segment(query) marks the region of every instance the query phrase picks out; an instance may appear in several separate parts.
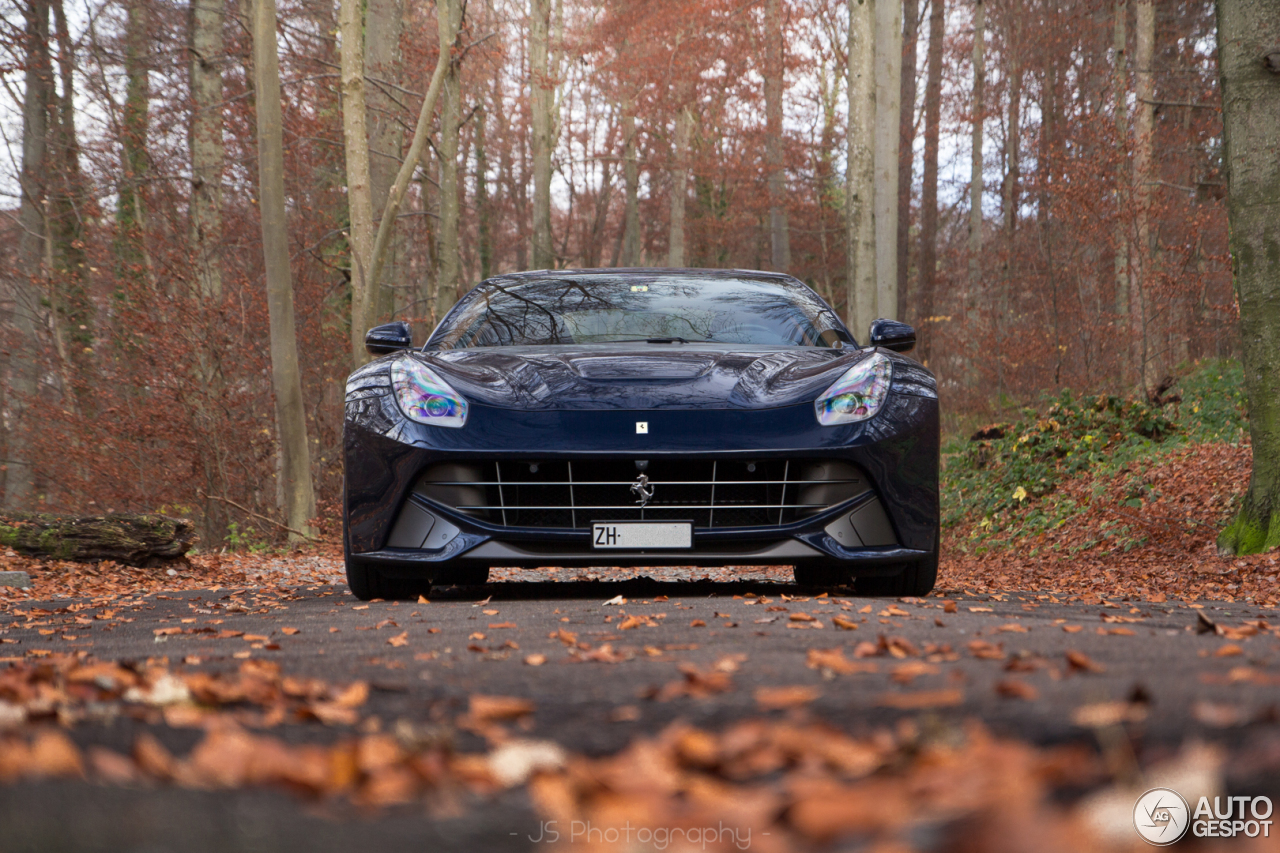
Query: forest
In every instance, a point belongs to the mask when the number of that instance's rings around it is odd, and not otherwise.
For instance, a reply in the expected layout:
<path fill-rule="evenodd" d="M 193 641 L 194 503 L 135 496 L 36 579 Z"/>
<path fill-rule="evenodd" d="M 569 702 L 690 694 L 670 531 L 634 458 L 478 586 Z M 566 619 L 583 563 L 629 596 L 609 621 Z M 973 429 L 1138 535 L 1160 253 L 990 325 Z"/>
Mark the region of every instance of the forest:
<path fill-rule="evenodd" d="M 1215 4 L 1190 0 L 879 0 L 610 0 L 255 0 L 15 0 L 3 13 L 4 239 L 0 299 L 3 508 L 58 512 L 160 511 L 194 518 L 206 545 L 338 537 L 343 379 L 365 359 L 363 332 L 390 319 L 410 320 L 419 343 L 460 295 L 487 276 L 524 269 L 675 266 L 784 270 L 810 284 L 863 337 L 870 319 L 893 316 L 919 328 L 918 357 L 937 374 L 951 431 L 1067 388 L 1160 400 L 1171 374 L 1199 359 L 1238 356 L 1238 313 L 1231 283 Z"/>

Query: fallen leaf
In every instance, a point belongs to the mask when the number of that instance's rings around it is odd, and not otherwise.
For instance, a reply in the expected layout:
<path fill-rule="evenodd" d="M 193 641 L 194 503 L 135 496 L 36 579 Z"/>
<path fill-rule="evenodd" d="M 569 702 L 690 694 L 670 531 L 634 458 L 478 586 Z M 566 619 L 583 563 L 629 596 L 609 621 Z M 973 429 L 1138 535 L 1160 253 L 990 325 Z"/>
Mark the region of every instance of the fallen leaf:
<path fill-rule="evenodd" d="M 397 647 L 402 647 L 408 645 L 407 631 L 406 631 L 387 639 L 387 644 Z"/>
<path fill-rule="evenodd" d="M 1064 632 L 1073 634 L 1078 633 L 1083 629 L 1083 625 L 1067 625 L 1065 624 L 1061 626 Z"/>
<path fill-rule="evenodd" d="M 962 704 L 964 699 L 962 689 L 949 689 L 887 693 L 880 695 L 877 705 L 904 710 L 916 710 L 928 708 L 956 706 Z"/>
<path fill-rule="evenodd" d="M 795 707 L 807 704 L 821 696 L 821 690 L 816 687 L 801 685 L 774 687 L 763 687 L 756 689 L 754 696 L 757 704 L 764 710 L 775 710 Z"/>
<path fill-rule="evenodd" d="M 1031 701 L 1039 698 L 1039 692 L 1036 687 L 1019 679 L 1005 679 L 996 683 L 995 688 L 997 693 L 1004 698 L 1013 698 Z"/>
<path fill-rule="evenodd" d="M 1226 644 L 1218 648 L 1214 653 L 1214 657 L 1222 657 L 1237 656 L 1243 654 L 1243 650 L 1241 646 L 1234 644 Z"/>
<path fill-rule="evenodd" d="M 859 627 L 858 623 L 852 621 L 839 616 L 833 616 L 831 622 L 838 628 L 842 630 L 857 630 Z M 767 620 L 755 620 L 758 622 Z"/>
<path fill-rule="evenodd" d="M 296 635 L 301 633 L 300 629 L 293 627 L 283 627 L 281 630 L 284 634 L 292 636 Z"/>
<path fill-rule="evenodd" d="M 1072 721 L 1077 725 L 1090 728 L 1104 728 L 1127 722 L 1140 722 L 1146 719 L 1147 709 L 1144 704 L 1125 702 L 1101 702 L 1083 705 L 1075 709 L 1072 714 Z"/>
<path fill-rule="evenodd" d="M 1075 671 L 1079 671 L 1101 673 L 1106 671 L 1106 667 L 1097 663 L 1083 653 L 1075 650 L 1067 650 L 1065 654 L 1070 670 Z"/>
<path fill-rule="evenodd" d="M 535 707 L 531 701 L 522 698 L 505 696 L 485 695 L 471 695 L 469 702 L 469 714 L 476 721 L 485 722 L 517 719 L 532 713 Z"/>
<path fill-rule="evenodd" d="M 544 664 L 547 659 L 545 655 L 537 653 L 527 655 L 524 659 L 524 663 L 531 666 L 540 666 Z"/>
<path fill-rule="evenodd" d="M 690 622 L 690 627 L 706 627 L 705 621 L 700 619 L 695 619 Z"/>
<path fill-rule="evenodd" d="M 955 601 L 947 600 L 943 606 L 944 612 L 949 614 L 954 613 L 958 610 Z"/>
<path fill-rule="evenodd" d="M 627 603 L 627 599 L 621 595 L 616 595 L 616 596 L 603 603 L 603 606 L 615 606 L 624 605 Z"/>

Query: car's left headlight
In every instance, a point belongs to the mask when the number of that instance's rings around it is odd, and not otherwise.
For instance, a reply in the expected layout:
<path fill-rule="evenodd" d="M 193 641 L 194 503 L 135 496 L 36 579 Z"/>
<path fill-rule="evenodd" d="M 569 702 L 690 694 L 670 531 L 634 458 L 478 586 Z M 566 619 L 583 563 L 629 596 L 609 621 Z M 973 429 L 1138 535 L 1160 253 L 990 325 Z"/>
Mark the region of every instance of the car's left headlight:
<path fill-rule="evenodd" d="M 817 419 L 821 425 L 834 425 L 858 422 L 871 418 L 880 410 L 889 392 L 892 375 L 892 361 L 879 353 L 875 353 L 849 369 L 815 401 L 815 411 Z"/>
<path fill-rule="evenodd" d="M 407 418 L 416 422 L 434 426 L 459 428 L 465 425 L 469 406 L 465 399 L 453 389 L 427 365 L 409 356 L 396 359 L 391 368 L 393 390 L 400 409 Z"/>

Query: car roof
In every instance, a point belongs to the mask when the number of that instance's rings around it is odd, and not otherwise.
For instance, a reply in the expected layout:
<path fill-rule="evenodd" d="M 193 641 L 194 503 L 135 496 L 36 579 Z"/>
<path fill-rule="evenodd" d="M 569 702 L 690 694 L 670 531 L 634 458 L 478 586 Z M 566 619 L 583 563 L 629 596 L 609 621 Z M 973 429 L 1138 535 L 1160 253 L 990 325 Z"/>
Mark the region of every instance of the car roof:
<path fill-rule="evenodd" d="M 507 283 L 514 282 L 525 283 L 584 278 L 642 278 L 649 280 L 664 278 L 686 278 L 690 276 L 725 279 L 733 278 L 804 285 L 801 281 L 785 273 L 755 270 L 708 268 L 663 268 L 643 267 L 639 268 L 608 268 L 537 270 L 511 273 L 494 276 L 480 283 L 477 287 L 499 282 Z"/>

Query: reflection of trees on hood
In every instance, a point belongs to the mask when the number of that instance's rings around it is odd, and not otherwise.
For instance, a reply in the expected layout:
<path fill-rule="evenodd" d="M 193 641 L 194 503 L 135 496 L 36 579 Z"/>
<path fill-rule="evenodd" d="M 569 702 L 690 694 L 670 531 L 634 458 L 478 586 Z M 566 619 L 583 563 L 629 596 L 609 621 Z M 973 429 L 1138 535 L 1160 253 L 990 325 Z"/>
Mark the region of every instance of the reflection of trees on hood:
<path fill-rule="evenodd" d="M 799 286 L 739 279 L 631 275 L 621 276 L 568 277 L 531 281 L 497 279 L 480 288 L 461 308 L 450 329 L 442 330 L 435 343 L 447 347 L 571 344 L 654 338 L 683 338 L 691 341 L 775 345 L 828 345 L 833 336 L 820 337 L 824 331 L 841 328 L 829 309 Z"/>

